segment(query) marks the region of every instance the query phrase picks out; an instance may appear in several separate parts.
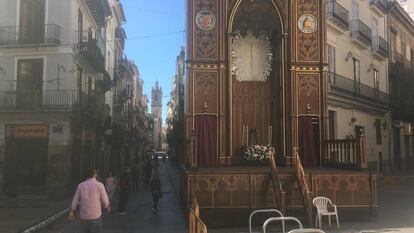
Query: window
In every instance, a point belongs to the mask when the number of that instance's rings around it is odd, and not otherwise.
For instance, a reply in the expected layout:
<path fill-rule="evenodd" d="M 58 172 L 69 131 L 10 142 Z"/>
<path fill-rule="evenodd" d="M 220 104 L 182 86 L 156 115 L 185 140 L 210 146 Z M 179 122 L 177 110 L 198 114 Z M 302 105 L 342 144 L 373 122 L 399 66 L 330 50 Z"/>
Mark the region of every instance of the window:
<path fill-rule="evenodd" d="M 410 59 L 411 63 L 414 63 L 414 50 L 412 49 L 410 49 Z"/>
<path fill-rule="evenodd" d="M 358 4 L 357 0 L 353 0 L 352 3 L 352 16 L 351 20 L 355 20 L 359 19 L 359 2 Z"/>
<path fill-rule="evenodd" d="M 82 42 L 82 41 L 83 37 L 82 39 L 83 23 L 83 15 L 80 9 L 78 9 L 78 34 L 79 32 L 78 37 L 78 43 Z"/>
<path fill-rule="evenodd" d="M 382 135 L 381 128 L 381 121 L 380 119 L 376 119 L 375 121 L 376 135 L 376 142 L 378 145 L 382 144 L 382 137 L 381 133 Z"/>
<path fill-rule="evenodd" d="M 335 83 L 335 79 L 336 67 L 335 62 L 336 62 L 335 58 L 336 54 L 335 47 L 330 45 L 328 45 L 328 61 L 329 67 L 328 65 L 329 77 L 329 83 L 332 85 L 336 84 Z"/>
<path fill-rule="evenodd" d="M 336 139 L 336 111 L 333 111 L 329 110 L 329 139 L 332 140 Z"/>
<path fill-rule="evenodd" d="M 354 58 L 353 61 L 353 68 L 354 78 L 354 82 L 355 94 L 359 93 L 360 89 L 360 61 L 358 59 Z"/>
<path fill-rule="evenodd" d="M 20 36 L 19 38 L 22 43 L 40 43 L 44 42 L 45 30 L 45 0 L 21 0 L 20 5 L 20 20 L 19 24 Z"/>
<path fill-rule="evenodd" d="M 33 108 L 39 106 L 41 106 L 42 102 L 43 78 L 43 59 L 19 59 L 17 66 L 17 87 L 16 91 L 17 93 L 16 100 L 16 104 L 21 107 L 26 108 Z"/>
<path fill-rule="evenodd" d="M 391 30 L 390 43 L 390 53 L 392 62 L 396 63 L 395 62 L 395 58 L 396 44 L 396 34 L 395 32 Z"/>
<path fill-rule="evenodd" d="M 401 37 L 401 54 L 403 59 L 404 59 L 408 58 L 406 56 L 406 41 L 404 36 L 402 34 Z"/>
<path fill-rule="evenodd" d="M 374 69 L 373 74 L 374 84 L 374 88 L 377 90 L 379 90 L 379 71 L 376 69 Z"/>
<path fill-rule="evenodd" d="M 378 29 L 378 21 L 376 17 L 372 17 L 372 44 L 374 49 L 378 49 L 379 47 Z"/>

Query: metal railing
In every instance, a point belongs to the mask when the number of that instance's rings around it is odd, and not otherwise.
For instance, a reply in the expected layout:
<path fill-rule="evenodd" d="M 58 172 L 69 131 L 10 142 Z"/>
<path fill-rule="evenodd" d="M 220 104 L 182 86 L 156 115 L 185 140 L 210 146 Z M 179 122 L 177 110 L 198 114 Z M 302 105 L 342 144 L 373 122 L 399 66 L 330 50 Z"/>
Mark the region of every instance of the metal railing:
<path fill-rule="evenodd" d="M 95 109 L 97 110 L 104 105 L 104 100 L 100 100 L 94 95 L 90 95 L 75 89 L 67 89 L 65 90 L 49 90 L 37 91 L 33 90 L 25 91 L 0 91 L 0 112 L 30 111 L 53 112 L 65 112 L 91 110 Z"/>
<path fill-rule="evenodd" d="M 270 156 L 269 154 L 271 168 L 272 184 L 274 191 L 276 202 L 282 213 L 285 213 L 285 201 L 286 191 L 283 190 L 279 176 L 278 170 L 276 165 L 275 156 L 276 156 L 275 151 L 273 147 L 271 147 L 270 150 Z"/>
<path fill-rule="evenodd" d="M 276 209 L 260 209 L 252 212 L 249 216 L 249 233 L 253 233 L 252 228 L 252 220 L 254 215 L 261 213 L 275 213 L 279 216 L 277 217 L 284 217 L 281 211 L 280 211 Z M 282 221 L 282 229 L 283 233 L 285 233 L 285 221 Z"/>
<path fill-rule="evenodd" d="M 385 13 L 387 9 L 388 6 L 387 1 L 388 0 L 370 0 L 370 5 L 373 6 L 377 7 L 381 12 Z"/>
<path fill-rule="evenodd" d="M 391 53 L 389 53 L 389 57 L 391 62 L 391 69 L 397 69 L 399 72 L 403 70 L 401 69 L 405 69 L 409 71 L 409 72 L 414 71 L 414 62 L 413 60 L 409 60 L 401 54 L 395 51 Z"/>
<path fill-rule="evenodd" d="M 362 43 L 366 45 L 366 46 L 370 46 L 372 42 L 372 32 L 371 28 L 364 23 L 359 19 L 354 19 L 356 20 L 351 20 L 351 36 L 358 40 Z"/>
<path fill-rule="evenodd" d="M 330 0 L 328 3 L 327 7 L 328 11 L 328 16 L 330 20 L 334 22 L 340 27 L 344 30 L 347 31 L 349 28 L 349 11 L 341 5 L 334 0 Z"/>
<path fill-rule="evenodd" d="M 381 91 L 377 88 L 374 88 L 370 86 L 363 84 L 359 82 L 342 76 L 332 72 L 328 72 L 329 79 L 330 91 L 334 90 L 346 93 L 354 97 L 363 98 L 374 102 L 378 102 L 382 104 L 389 105 L 389 94 Z"/>
<path fill-rule="evenodd" d="M 305 174 L 304 169 L 301 163 L 299 153 L 297 148 L 294 148 L 293 155 L 295 159 L 295 165 L 296 179 L 298 183 L 298 186 L 301 192 L 306 210 L 308 222 L 310 225 L 312 222 L 312 208 L 313 208 L 311 203 L 313 194 L 308 185 Z"/>
<path fill-rule="evenodd" d="M 374 36 L 372 42 L 372 48 L 373 52 L 375 52 L 379 54 L 383 57 L 385 58 L 388 57 L 388 45 L 387 41 L 380 36 Z"/>
<path fill-rule="evenodd" d="M 281 221 L 283 225 L 281 226 L 284 226 L 286 221 L 290 221 L 294 222 L 298 225 L 299 229 L 303 229 L 303 226 L 299 219 L 296 219 L 298 218 L 287 216 L 289 217 L 274 217 L 267 219 L 264 223 L 262 227 L 262 232 L 265 233 L 267 232 L 267 227 L 271 222 L 280 221 Z M 283 233 L 285 232 L 284 228 L 283 230 Z"/>
<path fill-rule="evenodd" d="M 32 26 L 27 26 L 23 25 L 15 26 L 0 26 L 0 47 L 10 47 L 8 48 L 17 47 L 42 46 L 56 46 L 60 45 L 61 41 L 61 27 L 55 24 L 44 24 L 46 25 Z"/>

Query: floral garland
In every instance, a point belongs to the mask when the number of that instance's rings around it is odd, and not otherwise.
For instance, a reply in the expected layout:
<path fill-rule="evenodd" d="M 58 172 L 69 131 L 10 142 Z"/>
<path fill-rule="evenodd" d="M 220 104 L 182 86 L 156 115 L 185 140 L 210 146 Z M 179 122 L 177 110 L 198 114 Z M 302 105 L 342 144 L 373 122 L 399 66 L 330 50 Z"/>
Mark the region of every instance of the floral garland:
<path fill-rule="evenodd" d="M 242 36 L 240 31 L 236 30 L 233 35 L 232 42 L 231 59 L 232 63 L 231 70 L 232 76 L 238 81 L 245 81 L 242 76 L 240 69 L 240 67 L 245 65 L 242 60 L 240 56 L 240 46 L 239 41 Z M 272 66 L 273 55 L 272 48 L 272 44 L 269 36 L 263 31 L 257 38 L 261 40 L 265 41 L 266 45 L 265 51 L 265 57 L 262 57 L 262 61 L 258 62 L 263 65 L 258 67 L 262 73 L 261 81 L 266 81 L 271 74 Z"/>
<path fill-rule="evenodd" d="M 248 161 L 252 161 L 265 162 L 269 161 L 270 147 L 271 146 L 259 145 L 251 145 L 249 146 L 243 150 L 243 158 Z"/>

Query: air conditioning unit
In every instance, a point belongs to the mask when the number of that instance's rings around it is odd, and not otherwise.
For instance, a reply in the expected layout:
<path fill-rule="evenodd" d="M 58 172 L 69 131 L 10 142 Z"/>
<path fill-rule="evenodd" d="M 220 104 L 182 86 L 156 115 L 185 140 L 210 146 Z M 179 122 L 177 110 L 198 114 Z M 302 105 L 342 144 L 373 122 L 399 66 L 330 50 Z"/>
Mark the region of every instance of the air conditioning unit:
<path fill-rule="evenodd" d="M 404 130 L 404 134 L 405 136 L 409 136 L 413 134 L 412 125 L 411 123 L 406 122 L 402 123 L 404 124 L 403 126 Z"/>

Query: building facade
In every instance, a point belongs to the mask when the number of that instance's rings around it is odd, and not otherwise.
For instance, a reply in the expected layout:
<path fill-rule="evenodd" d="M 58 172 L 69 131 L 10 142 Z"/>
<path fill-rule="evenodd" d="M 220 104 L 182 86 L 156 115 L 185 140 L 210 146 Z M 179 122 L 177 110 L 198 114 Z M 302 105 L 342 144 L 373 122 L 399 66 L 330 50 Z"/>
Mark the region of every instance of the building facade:
<path fill-rule="evenodd" d="M 168 150 L 169 157 L 174 161 L 179 162 L 179 155 L 184 154 L 184 150 L 185 146 L 184 141 L 184 108 L 185 108 L 184 104 L 185 70 L 185 49 L 186 48 L 182 47 L 178 56 L 176 60 L 176 73 L 173 79 L 172 84 L 172 88 L 170 94 L 170 100 L 167 105 L 168 106 L 166 123 L 167 125 L 166 139 L 169 145 Z"/>
<path fill-rule="evenodd" d="M 2 69 L 0 103 L 0 126 L 1 130 L 0 143 L 0 158 L 2 166 L 0 178 L 2 193 L 9 194 L 37 194 L 60 195 L 72 184 L 82 180 L 91 166 L 98 166 L 102 163 L 100 153 L 104 119 L 106 112 L 104 98 L 105 94 L 111 87 L 110 78 L 105 68 L 105 21 L 111 14 L 108 1 L 59 1 L 42 0 L 30 1 L 26 0 L 12 1 L 7 0 L 0 3 L 0 21 L 2 25 L 0 31 L 0 62 Z"/>
<path fill-rule="evenodd" d="M 329 70 L 328 97 L 329 139 L 335 142 L 328 142 L 330 156 L 339 153 L 335 147 L 340 143 L 346 143 L 359 140 L 362 134 L 366 139 L 366 149 L 368 164 L 372 170 L 383 170 L 383 163 L 389 163 L 391 135 L 389 102 L 388 65 L 387 24 L 386 19 L 387 1 L 379 1 L 335 0 L 328 1 L 327 10 L 328 19 L 327 39 L 327 46 Z"/>
<path fill-rule="evenodd" d="M 98 168 L 103 174 L 110 170 L 117 172 L 132 163 L 140 150 L 140 135 L 145 134 L 147 122 L 146 115 L 146 105 L 142 92 L 143 83 L 140 77 L 138 67 L 124 55 L 126 34 L 121 25 L 126 21 L 121 2 L 117 0 L 7 0 L 0 2 L 0 174 L 0 193 L 13 196 L 23 194 L 38 194 L 52 196 L 62 196 L 75 185 L 84 179 L 89 168 Z"/>
<path fill-rule="evenodd" d="M 390 170 L 397 171 L 411 169 L 414 164 L 414 145 L 412 128 L 414 120 L 414 65 L 414 23 L 412 19 L 409 15 L 410 11 L 406 12 L 403 3 L 401 3 L 402 7 L 398 4 L 390 5 L 390 10 L 388 16 L 388 38 L 390 51 L 389 56 L 389 69 L 390 85 L 392 120 L 390 126 L 392 130 L 392 145 L 390 158 L 391 162 L 388 166 Z M 406 1 L 405 4 L 409 4 L 413 1 Z"/>

